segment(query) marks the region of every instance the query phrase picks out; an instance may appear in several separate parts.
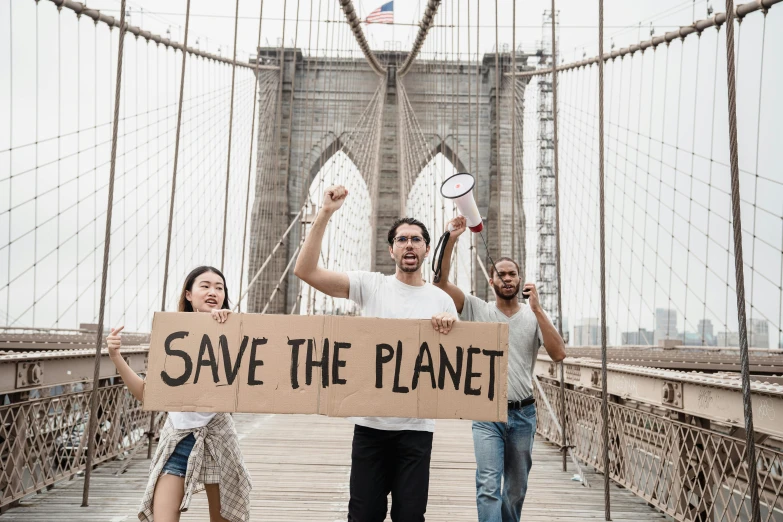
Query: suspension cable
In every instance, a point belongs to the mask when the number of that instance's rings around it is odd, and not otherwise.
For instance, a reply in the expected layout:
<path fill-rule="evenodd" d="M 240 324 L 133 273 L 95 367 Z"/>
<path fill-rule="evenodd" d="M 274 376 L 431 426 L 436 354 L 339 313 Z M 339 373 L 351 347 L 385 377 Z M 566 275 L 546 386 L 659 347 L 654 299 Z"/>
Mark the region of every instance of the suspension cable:
<path fill-rule="evenodd" d="M 512 226 L 511 235 L 511 255 L 513 259 L 518 259 L 516 248 L 517 242 L 516 201 L 516 110 L 516 76 L 511 76 L 511 85 L 510 99 L 511 107 L 511 191 L 512 195 L 511 200 L 511 222 Z M 516 1 L 512 6 L 512 42 L 511 71 L 516 73 Z"/>
<path fill-rule="evenodd" d="M 558 92 L 557 73 L 557 40 L 556 36 L 557 14 L 555 0 L 551 0 L 551 12 L 552 22 L 551 26 L 552 58 L 552 90 L 553 156 L 555 204 L 555 255 L 557 286 L 557 325 L 560 336 L 563 337 L 562 290 L 560 228 L 559 192 L 558 113 L 557 96 Z M 561 430 L 562 447 L 567 449 L 566 411 L 565 362 L 561 361 L 559 365 L 561 398 L 560 402 Z M 563 451 L 562 460 L 563 471 L 567 471 L 566 451 Z M 516 73 L 516 66 L 511 69 Z"/>
<path fill-rule="evenodd" d="M 248 63 L 240 62 L 236 62 L 224 57 L 206 52 L 196 48 L 188 47 L 186 41 L 181 44 L 172 40 L 150 32 L 133 25 L 126 24 L 125 32 L 145 39 L 148 41 L 214 61 L 246 68 L 251 70 L 254 68 Z M 114 17 L 104 14 L 100 10 L 88 8 L 86 4 L 69 0 L 48 0 L 60 8 L 66 8 L 72 11 L 78 16 L 84 15 L 90 18 L 96 22 L 101 22 L 107 25 L 111 28 L 115 27 L 120 28 L 120 22 Z M 273 67 L 267 66 L 262 66 L 261 69 L 270 69 Z"/>
<path fill-rule="evenodd" d="M 247 226 L 249 211 L 251 176 L 251 171 L 253 163 L 253 148 L 255 141 L 255 125 L 258 118 L 256 111 L 257 101 L 259 97 L 258 88 L 260 54 L 259 50 L 261 41 L 263 17 L 264 0 L 261 0 L 260 4 L 259 21 L 256 49 L 255 74 L 253 93 L 252 120 L 250 138 L 250 149 L 248 159 L 246 197 L 243 228 L 242 248 L 239 275 L 239 294 L 242 295 L 242 284 L 244 280 L 244 266 L 246 250 L 247 230 Z M 241 311 L 241 299 L 238 299 L 236 307 L 237 311 Z"/>
<path fill-rule="evenodd" d="M 610 503 L 609 434 L 607 378 L 607 338 L 606 315 L 606 270 L 605 247 L 605 214 L 604 167 L 604 60 L 598 60 L 598 69 L 599 127 L 598 131 L 599 147 L 599 200 L 600 272 L 601 340 L 601 384 L 602 392 L 601 403 L 602 435 L 604 478 L 604 497 L 605 517 L 607 521 L 611 520 Z M 599 13 L 598 36 L 599 56 L 603 56 L 603 34 L 604 4 L 603 0 L 599 0 Z"/>
<path fill-rule="evenodd" d="M 384 68 L 370 48 L 368 43 L 360 26 L 361 20 L 359 19 L 353 6 L 352 0 L 340 0 L 340 4 L 353 33 L 360 48 L 364 54 L 367 61 L 371 67 L 377 74 L 382 76 L 386 74 L 386 68 Z"/>
<path fill-rule="evenodd" d="M 168 225 L 165 260 L 163 275 L 163 285 L 161 301 L 161 311 L 165 311 L 167 292 L 168 276 L 170 260 L 171 242 L 173 224 L 176 189 L 177 172 L 179 153 L 179 148 L 184 90 L 187 52 L 183 52 L 182 56 L 180 89 L 178 105 L 174 152 L 169 214 L 168 219 Z M 183 47 L 187 48 L 187 43 L 190 14 L 190 0 L 187 0 L 186 11 L 184 39 Z"/>
<path fill-rule="evenodd" d="M 252 279 L 248 284 L 247 289 L 242 293 L 240 295 L 234 308 L 234 311 L 237 311 L 242 300 L 248 293 L 273 257 L 276 251 L 283 245 L 286 238 L 301 215 L 303 210 L 300 210 L 295 216 L 282 236 L 276 244 Z"/>
<path fill-rule="evenodd" d="M 745 454 L 751 502 L 751 522 L 760 522 L 760 513 L 755 440 L 750 389 L 750 382 L 744 277 L 739 172 L 737 124 L 734 31 L 734 19 L 735 15 L 733 0 L 726 0 L 726 42 L 727 64 L 728 105 L 731 176 L 731 198 L 732 210 L 738 325 L 739 329 L 740 358 L 746 444 Z"/>
<path fill-rule="evenodd" d="M 235 15 L 235 21 L 233 47 L 233 54 L 231 84 L 227 148 L 226 171 L 225 196 L 223 222 L 220 270 L 224 272 L 225 255 L 226 235 L 228 212 L 229 191 L 231 164 L 231 149 L 233 133 L 234 100 L 235 94 L 236 60 L 239 7 L 239 0 L 236 0 Z"/>
<path fill-rule="evenodd" d="M 440 0 L 429 0 L 421 21 L 419 24 L 419 31 L 415 40 L 412 48 L 405 60 L 398 70 L 398 75 L 402 77 L 408 72 L 411 66 L 418 55 L 430 29 L 432 27 L 434 18 L 440 5 Z"/>
<path fill-rule="evenodd" d="M 654 48 L 663 43 L 669 43 L 675 40 L 682 39 L 692 34 L 701 34 L 706 28 L 722 26 L 727 20 L 727 13 L 718 13 L 707 19 L 699 20 L 688 26 L 683 26 L 678 29 L 633 45 L 606 53 L 599 51 L 598 56 L 574 62 L 557 67 L 557 71 L 561 72 L 594 64 L 600 62 L 599 57 L 603 56 L 603 62 L 616 58 L 636 53 L 650 48 Z M 757 0 L 757 1 L 744 3 L 738 6 L 732 16 L 742 18 L 748 14 L 758 11 L 767 12 L 773 5 L 783 2 L 783 0 Z M 536 76 L 550 73 L 549 69 L 539 69 L 530 71 L 507 73 L 521 77 Z"/>
<path fill-rule="evenodd" d="M 114 110 L 112 129 L 112 141 L 107 210 L 106 217 L 99 311 L 96 338 L 93 383 L 90 400 L 90 407 L 88 433 L 88 442 L 82 503 L 82 507 L 87 507 L 89 503 L 89 494 L 92 466 L 95 450 L 95 433 L 97 429 L 97 418 L 100 377 L 102 340 L 105 316 L 106 295 L 109 264 L 110 245 L 116 166 L 119 114 L 121 95 L 123 55 L 125 34 L 125 0 L 121 0 L 121 8 L 117 68 L 115 87 Z"/>

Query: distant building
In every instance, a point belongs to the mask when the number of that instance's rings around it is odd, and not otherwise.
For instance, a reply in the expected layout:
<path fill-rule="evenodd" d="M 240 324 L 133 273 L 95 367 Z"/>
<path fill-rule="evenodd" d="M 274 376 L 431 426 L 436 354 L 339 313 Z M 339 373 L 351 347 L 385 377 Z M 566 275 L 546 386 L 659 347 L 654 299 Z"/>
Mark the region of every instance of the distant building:
<path fill-rule="evenodd" d="M 760 348 L 764 348 L 766 349 L 770 347 L 769 340 L 769 334 L 768 321 L 764 319 L 752 319 L 749 321 L 748 336 L 748 343 L 749 347 Z"/>
<path fill-rule="evenodd" d="M 711 320 L 707 319 L 703 319 L 698 321 L 698 328 L 697 332 L 702 340 L 704 345 L 711 346 L 716 346 L 716 339 L 714 333 L 714 328 Z"/>
<path fill-rule="evenodd" d="M 767 320 L 759 319 L 750 319 L 748 327 L 748 346 L 752 348 L 770 349 L 769 336 L 769 328 Z M 724 347 L 739 347 L 739 332 L 719 332 L 717 335 L 717 346 Z M 781 345 L 783 345 L 783 340 L 781 340 Z"/>
<path fill-rule="evenodd" d="M 573 346 L 594 346 L 601 345 L 601 323 L 599 319 L 595 318 L 586 318 L 574 327 L 574 335 Z M 607 339 L 609 339 L 609 331 L 607 327 Z"/>
<path fill-rule="evenodd" d="M 717 346 L 722 347 L 739 347 L 739 332 L 718 332 L 717 337 Z"/>
<path fill-rule="evenodd" d="M 669 339 L 678 339 L 682 338 L 679 334 L 677 326 L 677 311 L 672 309 L 657 308 L 655 314 L 655 321 L 654 344 L 657 345 L 660 340 Z"/>
<path fill-rule="evenodd" d="M 627 346 L 632 346 L 653 345 L 654 336 L 654 332 L 647 330 L 643 328 L 639 328 L 639 330 L 634 332 L 622 332 L 621 335 L 622 345 Z"/>
<path fill-rule="evenodd" d="M 701 332 L 684 332 L 683 335 L 682 344 L 685 346 L 709 346 L 708 340 L 703 338 Z"/>

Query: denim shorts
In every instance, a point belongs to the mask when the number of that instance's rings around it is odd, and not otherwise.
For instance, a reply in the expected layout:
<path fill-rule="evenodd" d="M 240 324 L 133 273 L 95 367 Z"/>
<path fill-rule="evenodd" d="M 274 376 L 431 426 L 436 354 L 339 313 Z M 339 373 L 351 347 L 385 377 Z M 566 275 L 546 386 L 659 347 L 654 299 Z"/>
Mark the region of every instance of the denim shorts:
<path fill-rule="evenodd" d="M 161 474 L 169 474 L 184 478 L 186 475 L 188 459 L 195 443 L 195 436 L 191 433 L 181 440 L 176 446 L 162 470 Z"/>

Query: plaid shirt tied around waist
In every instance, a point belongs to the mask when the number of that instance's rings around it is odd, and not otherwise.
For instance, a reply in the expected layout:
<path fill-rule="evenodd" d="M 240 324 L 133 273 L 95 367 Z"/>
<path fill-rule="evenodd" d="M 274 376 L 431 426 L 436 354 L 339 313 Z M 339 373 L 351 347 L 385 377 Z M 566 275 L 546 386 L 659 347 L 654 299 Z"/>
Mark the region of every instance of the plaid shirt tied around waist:
<path fill-rule="evenodd" d="M 204 484 L 219 484 L 221 516 L 231 522 L 247 522 L 249 518 L 249 497 L 252 484 L 241 454 L 233 421 L 229 413 L 217 413 L 206 427 L 176 430 L 170 421 L 166 422 L 150 467 L 150 475 L 138 515 L 140 522 L 153 522 L 153 498 L 155 486 L 164 466 L 180 441 L 190 434 L 194 434 L 196 441 L 188 460 L 185 482 L 185 492 L 180 508 L 181 512 L 187 511 L 193 495 L 205 489 Z"/>

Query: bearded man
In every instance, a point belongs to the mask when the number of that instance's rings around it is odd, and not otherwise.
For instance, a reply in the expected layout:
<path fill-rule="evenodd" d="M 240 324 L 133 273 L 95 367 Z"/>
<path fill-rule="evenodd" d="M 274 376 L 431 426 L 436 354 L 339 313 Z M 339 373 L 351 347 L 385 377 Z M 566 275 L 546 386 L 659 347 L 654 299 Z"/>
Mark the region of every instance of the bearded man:
<path fill-rule="evenodd" d="M 326 188 L 323 202 L 296 262 L 295 275 L 319 291 L 334 297 L 351 299 L 361 307 L 364 316 L 386 318 L 431 319 L 434 330 L 447 335 L 457 318 L 457 311 L 450 296 L 422 279 L 422 265 L 430 250 L 430 236 L 424 224 L 412 218 L 402 218 L 395 221 L 388 232 L 389 254 L 396 264 L 395 275 L 361 271 L 335 272 L 318 266 L 323 236 L 329 219 L 342 205 L 349 193 L 342 185 Z M 392 496 L 391 519 L 396 522 L 423 522 L 428 498 L 429 470 L 435 422 L 429 419 L 378 417 L 352 418 L 355 425 L 352 446 L 348 522 L 381 522 L 386 519 L 388 494 Z"/>
<path fill-rule="evenodd" d="M 479 522 L 519 522 L 527 487 L 528 474 L 532 465 L 532 452 L 536 423 L 536 411 L 532 388 L 532 377 L 538 351 L 542 343 L 552 360 L 558 362 L 565 358 L 564 342 L 540 304 L 534 283 L 526 283 L 522 288 L 522 295 L 529 300 L 527 304 L 520 303 L 518 296 L 521 284 L 518 264 L 512 258 L 500 257 L 490 269 L 490 282 L 495 294 L 495 302 L 486 302 L 472 295 L 467 295 L 448 280 L 451 256 L 458 237 L 466 230 L 465 217 L 458 217 L 450 221 L 451 234 L 443 254 L 440 282 L 434 284 L 445 291 L 453 300 L 461 320 L 483 322 L 503 322 L 509 325 L 508 389 L 508 422 L 474 422 L 472 428 L 477 466 L 476 477 L 476 497 Z"/>

